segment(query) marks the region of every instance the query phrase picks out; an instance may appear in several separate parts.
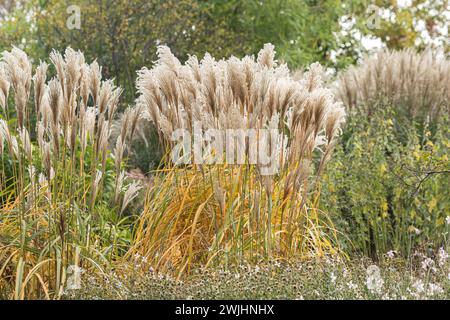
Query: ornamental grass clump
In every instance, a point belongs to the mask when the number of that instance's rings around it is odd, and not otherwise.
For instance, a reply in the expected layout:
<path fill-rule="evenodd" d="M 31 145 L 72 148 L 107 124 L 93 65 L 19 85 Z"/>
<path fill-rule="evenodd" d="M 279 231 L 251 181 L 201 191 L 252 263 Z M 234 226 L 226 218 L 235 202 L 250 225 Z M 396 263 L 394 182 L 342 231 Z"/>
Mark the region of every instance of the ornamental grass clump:
<path fill-rule="evenodd" d="M 323 87 L 321 65 L 313 64 L 303 78 L 297 81 L 292 78 L 286 65 L 277 63 L 273 46 L 267 43 L 256 58 L 247 56 L 242 59 L 234 58 L 217 61 L 208 54 L 200 61 L 193 55 L 183 65 L 164 45 L 158 48 L 159 59 L 151 70 L 144 68 L 138 73 L 137 87 L 140 94 L 137 103 L 157 129 L 160 141 L 170 153 L 180 144 L 173 138 L 180 132 L 194 139 L 186 144 L 193 145 L 194 152 L 183 152 L 183 165 L 174 165 L 167 157 L 163 167 L 155 173 L 154 187 L 148 191 L 144 211 L 139 221 L 130 255 L 138 254 L 151 261 L 150 265 L 164 270 L 189 271 L 193 265 L 209 265 L 220 261 L 225 263 L 246 260 L 258 261 L 266 258 L 285 259 L 295 256 L 306 258 L 336 251 L 333 229 L 326 214 L 316 209 L 318 192 L 312 194 L 313 187 L 330 156 L 344 118 L 344 111 L 340 104 L 335 102 L 331 91 Z M 253 132 L 256 141 L 245 138 L 240 146 L 242 161 L 237 161 L 222 149 L 203 140 L 200 146 L 203 151 L 200 161 L 196 158 L 196 137 L 207 135 L 209 129 L 214 129 L 218 140 L 227 142 L 229 132 Z M 267 165 L 254 160 L 252 152 L 271 153 L 275 171 L 267 171 Z M 275 136 L 264 134 L 266 129 L 278 132 Z"/>
<path fill-rule="evenodd" d="M 139 114 L 136 109 L 129 109 L 113 154 L 108 150 L 108 141 L 122 90 L 114 85 L 112 81 L 102 79 L 100 66 L 95 62 L 87 64 L 82 53 L 68 48 L 63 55 L 55 51 L 50 54 L 51 65 L 41 62 L 32 76 L 32 66 L 26 54 L 17 47 L 10 51 L 3 52 L 0 67 L 0 184 L 0 291 L 9 297 L 17 299 L 30 298 L 58 298 L 63 292 L 69 276 L 67 270 L 78 270 L 82 268 L 102 270 L 108 262 L 123 251 L 124 239 L 120 234 L 123 221 L 121 215 L 140 188 L 135 182 L 127 189 L 122 161 L 128 139 Z M 47 80 L 48 68 L 53 68 L 56 76 Z"/>
<path fill-rule="evenodd" d="M 351 67 L 339 77 L 338 83 L 337 96 L 344 104 L 348 110 L 359 110 L 368 115 L 374 114 L 376 108 L 384 107 L 382 105 L 394 106 L 410 118 L 424 119 L 428 116 L 433 120 L 442 112 L 450 114 L 450 63 L 446 57 L 431 49 L 418 53 L 410 49 L 400 51 L 384 50 L 363 59 L 360 65 Z"/>

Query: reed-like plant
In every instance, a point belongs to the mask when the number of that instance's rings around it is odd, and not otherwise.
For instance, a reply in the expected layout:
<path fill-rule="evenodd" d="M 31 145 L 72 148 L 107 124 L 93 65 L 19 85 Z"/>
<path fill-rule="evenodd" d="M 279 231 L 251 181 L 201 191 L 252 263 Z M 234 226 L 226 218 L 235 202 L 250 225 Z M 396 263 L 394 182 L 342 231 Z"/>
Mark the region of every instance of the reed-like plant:
<path fill-rule="evenodd" d="M 129 253 L 142 255 L 162 269 L 174 269 L 181 274 L 196 264 L 208 265 L 215 262 L 273 258 L 308 257 L 337 251 L 326 230 L 332 229 L 326 216 L 316 209 L 317 193 L 309 193 L 330 156 L 344 116 L 344 108 L 334 101 L 333 93 L 322 85 L 322 67 L 314 63 L 300 80 L 293 80 L 286 65 L 277 63 L 273 46 L 267 43 L 256 58 L 248 56 L 217 61 L 208 54 L 200 61 L 193 55 L 183 65 L 164 45 L 158 48 L 159 59 L 151 70 L 144 68 L 138 74 L 137 86 L 140 94 L 136 104 L 143 109 L 158 131 L 161 142 L 170 150 L 175 144 L 171 136 L 176 129 L 184 129 L 194 134 L 194 127 L 199 124 L 202 133 L 209 129 L 219 129 L 224 135 L 228 129 L 256 130 L 258 139 L 257 150 L 276 150 L 278 174 L 264 175 L 261 164 L 254 164 L 249 160 L 253 145 L 245 141 L 245 164 L 233 165 L 223 157 L 224 164 L 175 166 L 165 162 L 164 175 L 156 174 L 154 187 L 148 192 L 145 208 L 135 233 L 134 245 Z M 281 133 L 279 140 L 268 139 L 260 132 L 265 129 L 274 129 Z"/>
<path fill-rule="evenodd" d="M 96 268 L 100 270 L 123 249 L 125 238 L 119 234 L 125 221 L 121 214 L 140 188 L 134 183 L 127 189 L 122 161 L 126 144 L 139 115 L 136 109 L 128 109 L 113 154 L 108 149 L 108 140 L 122 91 L 109 80 L 102 80 L 100 66 L 95 62 L 87 64 L 82 53 L 68 48 L 63 55 L 55 51 L 49 56 L 57 76 L 47 81 L 48 64 L 42 61 L 32 76 L 32 66 L 26 54 L 18 48 L 3 53 L 0 65 L 0 154 L 1 160 L 0 177 L 0 291 L 12 298 L 59 298 L 66 285 L 68 265 L 72 271 L 82 268 Z"/>
<path fill-rule="evenodd" d="M 351 67 L 340 75 L 337 85 L 337 96 L 345 105 L 348 110 L 358 110 L 370 115 L 375 113 L 374 109 L 384 106 L 394 106 L 405 113 L 409 118 L 418 118 L 423 120 L 428 116 L 434 119 L 441 112 L 450 113 L 450 63 L 443 54 L 431 49 L 418 53 L 411 49 L 400 51 L 384 50 L 364 58 L 360 65 Z"/>

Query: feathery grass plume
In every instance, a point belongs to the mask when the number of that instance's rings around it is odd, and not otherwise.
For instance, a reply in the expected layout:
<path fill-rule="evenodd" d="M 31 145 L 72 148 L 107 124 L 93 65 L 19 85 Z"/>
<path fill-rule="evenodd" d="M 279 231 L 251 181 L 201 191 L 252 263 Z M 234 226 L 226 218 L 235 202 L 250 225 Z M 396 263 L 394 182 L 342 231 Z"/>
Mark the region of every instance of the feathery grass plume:
<path fill-rule="evenodd" d="M 23 127 L 26 121 L 28 121 L 26 111 L 26 106 L 30 94 L 32 67 L 27 55 L 23 51 L 16 47 L 14 47 L 10 52 L 6 51 L 3 52 L 2 57 L 8 78 L 8 80 L 11 84 L 14 92 L 15 110 L 17 115 L 18 125 L 19 129 Z"/>
<path fill-rule="evenodd" d="M 0 62 L 0 106 L 5 114 L 8 99 L 10 86 L 10 82 L 7 80 L 7 76 L 5 68 L 5 64 Z"/>
<path fill-rule="evenodd" d="M 93 99 L 94 105 L 98 105 L 98 96 L 100 91 L 101 81 L 101 68 L 96 61 L 93 61 L 89 67 L 89 88 L 91 95 Z"/>
<path fill-rule="evenodd" d="M 60 82 L 55 78 L 51 79 L 48 84 L 49 96 L 49 104 L 51 112 L 51 120 L 50 126 L 52 134 L 52 139 L 54 147 L 56 154 L 59 154 L 60 142 L 60 132 L 61 128 L 60 124 L 61 114 L 61 110 L 63 105 L 62 92 L 62 88 Z"/>
<path fill-rule="evenodd" d="M 135 181 L 129 185 L 124 195 L 123 203 L 120 212 L 121 215 L 126 208 L 131 202 L 134 199 L 138 196 L 138 193 L 142 188 L 139 181 Z"/>
<path fill-rule="evenodd" d="M 279 117 L 277 128 L 287 136 L 288 148 L 284 150 L 292 161 L 298 161 L 303 157 L 310 157 L 317 146 L 314 142 L 320 140 L 329 116 L 334 118 L 338 127 L 343 120 L 344 111 L 338 103 L 333 102 L 333 95 L 330 90 L 323 88 L 321 80 L 323 71 L 320 65 L 313 64 L 302 80 L 296 81 L 292 79 L 286 65 L 279 65 L 274 58 L 275 53 L 272 45 L 266 45 L 260 52 L 256 61 L 251 56 L 240 60 L 233 57 L 227 60 L 215 61 L 208 53 L 200 63 L 196 57 L 191 57 L 184 66 L 175 58 L 167 47 L 159 47 L 158 51 L 159 59 L 152 70 L 144 68 L 138 72 L 137 87 L 140 94 L 137 104 L 146 107 L 149 117 L 159 130 L 160 137 L 167 145 L 172 146 L 171 135 L 174 129 L 183 128 L 192 130 L 194 121 L 200 123 L 204 129 L 262 129 L 268 126 L 273 117 Z M 336 130 L 328 133 L 336 134 Z M 302 150 L 296 150 L 301 146 Z"/>
<path fill-rule="evenodd" d="M 123 183 L 125 179 L 125 172 L 123 171 L 121 171 L 116 179 L 116 184 L 114 198 L 114 202 L 118 204 L 120 193 L 122 191 Z"/>
<path fill-rule="evenodd" d="M 28 157 L 29 160 L 32 160 L 32 148 L 30 138 L 28 131 L 24 126 L 23 128 L 19 129 L 19 136 L 24 153 L 24 155 Z"/>
<path fill-rule="evenodd" d="M 337 96 L 345 105 L 348 110 L 358 109 L 370 115 L 374 113 L 373 108 L 377 108 L 377 102 L 389 103 L 405 111 L 407 115 L 414 118 L 418 117 L 424 119 L 428 116 L 435 118 L 442 112 L 450 113 L 450 61 L 443 55 L 430 49 L 417 54 L 412 48 L 400 51 L 384 50 L 370 56 L 365 57 L 357 67 L 351 67 L 341 75 L 337 83 Z"/>
<path fill-rule="evenodd" d="M 93 207 L 96 199 L 99 188 L 99 185 L 103 175 L 102 171 L 98 170 L 97 171 L 95 177 L 95 178 L 92 183 L 91 203 L 91 207 Z"/>
<path fill-rule="evenodd" d="M 0 120 L 0 157 L 3 153 L 5 140 L 6 140 L 6 133 L 4 129 L 5 123 L 5 121 L 1 119 Z"/>
<path fill-rule="evenodd" d="M 83 120 L 80 123 L 81 129 L 80 127 L 81 133 L 81 147 L 83 152 L 84 152 L 86 148 L 88 143 L 88 139 L 91 139 L 91 142 L 94 138 L 94 136 L 96 121 L 96 109 L 92 107 L 88 107 L 85 112 L 83 116 Z"/>
<path fill-rule="evenodd" d="M 11 144 L 10 144 L 12 152 L 11 151 L 11 156 L 13 156 L 17 159 L 18 159 L 20 155 L 19 152 L 19 147 L 18 143 L 17 138 L 16 136 L 11 136 L 11 141 L 10 139 Z"/>
<path fill-rule="evenodd" d="M 6 121 L 2 119 L 0 119 L 0 152 L 3 153 L 5 142 L 7 142 L 10 147 L 11 145 L 11 138 L 8 125 Z"/>
<path fill-rule="evenodd" d="M 39 66 L 37 67 L 35 75 L 33 77 L 34 86 L 35 106 L 35 111 L 37 115 L 41 110 L 42 101 L 44 97 L 45 91 L 46 74 L 47 72 L 48 66 L 45 62 L 41 62 Z"/>
<path fill-rule="evenodd" d="M 49 103 L 52 113 L 52 119 L 53 125 L 59 124 L 61 112 L 63 102 L 62 97 L 62 90 L 61 83 L 55 78 L 51 79 L 48 84 L 49 96 Z"/>
<path fill-rule="evenodd" d="M 87 64 L 83 64 L 81 68 L 80 90 L 80 95 L 82 104 L 80 108 L 80 112 L 84 112 L 86 107 L 87 107 L 90 93 L 90 87 L 89 89 L 90 83 L 90 68 Z M 83 117 L 81 114 L 81 118 Z"/>
<path fill-rule="evenodd" d="M 122 139 L 122 137 L 120 134 L 117 139 L 116 144 L 114 150 L 115 164 L 116 168 L 120 169 L 122 160 L 123 160 L 123 155 L 125 147 L 125 143 Z"/>
<path fill-rule="evenodd" d="M 174 167 L 168 162 L 162 170 L 155 172 L 155 187 L 149 190 L 144 210 L 135 233 L 134 245 L 130 251 L 130 256 L 137 253 L 150 259 L 155 267 L 165 270 L 176 270 L 181 275 L 195 265 L 208 265 L 212 263 L 273 258 L 308 257 L 336 251 L 326 231 L 333 230 L 326 215 L 317 209 L 318 193 L 310 195 L 312 188 L 308 181 L 322 170 L 329 158 L 345 114 L 343 107 L 335 101 L 332 91 L 323 87 L 323 69 L 315 63 L 298 81 L 293 79 L 287 66 L 276 61 L 274 47 L 267 43 L 256 58 L 248 56 L 241 59 L 234 57 L 218 61 L 208 54 L 200 61 L 193 55 L 183 65 L 164 45 L 158 48 L 159 59 L 151 70 L 144 68 L 138 72 L 137 86 L 139 94 L 136 104 L 144 107 L 150 120 L 156 127 L 161 141 L 169 150 L 176 144 L 170 139 L 173 131 L 181 128 L 195 134 L 193 124 L 200 124 L 201 135 L 209 129 L 218 129 L 224 136 L 228 129 L 253 130 L 257 139 L 256 145 L 246 140 L 241 149 L 244 155 L 243 164 L 236 165 L 225 155 L 218 154 L 224 165 Z M 250 150 L 276 154 L 276 175 L 265 175 L 265 164 L 252 162 Z M 280 133 L 276 138 L 266 134 L 266 128 Z"/>
<path fill-rule="evenodd" d="M 115 171 L 114 160 L 107 144 L 122 90 L 108 80 L 102 80 L 100 69 L 97 63 L 86 64 L 83 54 L 68 48 L 64 54 L 54 51 L 49 55 L 57 76 L 47 81 L 47 64 L 43 61 L 37 68 L 33 77 L 30 63 L 25 53 L 16 48 L 9 52 L 3 52 L 0 71 L 0 103 L 7 118 L 9 113 L 7 102 L 10 82 L 14 93 L 14 107 L 18 120 L 18 127 L 14 127 L 14 121 L 0 120 L 0 147 L 2 159 L 11 159 L 11 161 L 3 161 L 0 170 L 0 235 L 9 242 L 0 245 L 0 286 L 11 298 L 60 298 L 66 283 L 66 267 L 75 263 L 73 259 L 77 254 L 75 248 L 81 248 L 80 267 L 87 269 L 108 267 L 108 263 L 124 252 L 117 237 L 104 229 L 94 227 L 93 222 L 101 220 L 109 229 L 121 227 L 126 219 L 118 220 L 124 209 L 135 198 L 139 188 L 135 185 L 125 184 L 125 203 L 107 209 L 112 213 L 103 216 L 104 208 L 111 205 L 113 199 L 122 193 L 123 175 L 117 186 L 118 190 L 114 190 Z M 34 94 L 35 107 L 29 106 L 30 93 Z M 30 123 L 29 117 L 33 112 L 36 120 L 35 126 Z"/>

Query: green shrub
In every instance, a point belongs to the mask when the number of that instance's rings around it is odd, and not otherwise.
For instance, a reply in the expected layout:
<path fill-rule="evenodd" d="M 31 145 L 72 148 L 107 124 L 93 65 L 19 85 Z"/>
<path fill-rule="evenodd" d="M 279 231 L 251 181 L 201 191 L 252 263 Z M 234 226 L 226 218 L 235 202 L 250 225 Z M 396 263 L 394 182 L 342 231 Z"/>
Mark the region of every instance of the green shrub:
<path fill-rule="evenodd" d="M 419 123 L 402 116 L 400 111 L 394 108 L 380 105 L 375 114 L 369 118 L 362 114 L 354 115 L 348 119 L 341 142 L 336 148 L 334 156 L 324 176 L 322 194 L 322 204 L 324 209 L 331 213 L 344 236 L 344 246 L 347 250 L 365 253 L 375 258 L 390 250 L 395 250 L 408 256 L 413 248 L 424 246 L 436 249 L 444 243 L 449 228 L 450 212 L 450 164 L 449 160 L 450 142 L 449 117 L 441 116 L 433 124 Z"/>

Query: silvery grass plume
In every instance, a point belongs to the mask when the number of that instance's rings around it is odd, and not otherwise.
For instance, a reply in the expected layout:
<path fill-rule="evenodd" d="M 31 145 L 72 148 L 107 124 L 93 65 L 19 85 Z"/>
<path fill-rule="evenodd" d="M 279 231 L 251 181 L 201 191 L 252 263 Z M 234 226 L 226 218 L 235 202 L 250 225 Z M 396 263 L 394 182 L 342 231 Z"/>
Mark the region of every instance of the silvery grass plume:
<path fill-rule="evenodd" d="M 2 54 L 2 60 L 6 76 L 1 82 L 5 84 L 5 80 L 10 83 L 14 92 L 14 102 L 19 128 L 23 127 L 26 116 L 26 105 L 30 95 L 31 82 L 32 76 L 32 66 L 26 54 L 21 50 L 15 47 L 10 51 L 4 51 Z M 3 92 L 2 96 L 7 97 L 8 93 Z M 5 87 L 1 89 L 4 91 Z"/>
<path fill-rule="evenodd" d="M 131 202 L 134 199 L 138 196 L 138 193 L 142 188 L 139 181 L 135 181 L 128 186 L 128 188 L 125 193 L 123 203 L 120 212 L 121 215 L 126 208 Z"/>
<path fill-rule="evenodd" d="M 10 147 L 11 147 L 12 143 L 11 140 L 11 136 L 10 134 L 8 125 L 6 121 L 2 119 L 0 119 L 0 154 L 1 156 L 5 148 L 5 144 Z"/>
<path fill-rule="evenodd" d="M 8 78 L 6 71 L 6 68 L 5 63 L 0 63 L 0 106 L 3 112 L 5 112 L 7 107 L 7 102 L 9 94 L 10 86 L 10 82 L 7 80 Z"/>
<path fill-rule="evenodd" d="M 403 108 L 410 117 L 424 117 L 429 116 L 434 118 L 441 112 L 450 112 L 450 62 L 445 56 L 428 49 L 418 54 L 412 49 L 400 51 L 383 50 L 373 55 L 365 57 L 359 65 L 351 67 L 339 77 L 337 84 L 337 96 L 344 104 L 348 110 L 358 109 L 371 115 L 379 102 L 392 104 L 398 108 Z"/>
<path fill-rule="evenodd" d="M 180 128 L 188 129 L 192 132 L 194 123 L 200 123 L 203 130 L 212 129 L 278 129 L 282 134 L 282 141 L 266 141 L 267 148 L 278 148 L 277 155 L 281 160 L 281 164 L 298 167 L 293 172 L 290 180 L 295 184 L 307 176 L 315 149 L 321 149 L 320 172 L 329 157 L 345 115 L 344 109 L 340 104 L 335 102 L 332 91 L 323 87 L 322 78 L 323 70 L 319 64 L 314 64 L 297 81 L 292 77 L 287 66 L 275 60 L 274 45 L 266 44 L 257 57 L 247 56 L 242 59 L 232 57 L 226 60 L 216 60 L 207 53 L 201 61 L 192 56 L 183 64 L 173 55 L 168 47 L 162 46 L 158 47 L 158 60 L 152 69 L 143 68 L 138 73 L 137 86 L 139 94 L 137 104 L 145 108 L 150 119 L 158 130 L 161 139 L 167 146 L 172 146 L 171 137 L 173 131 Z M 250 145 L 246 145 L 247 153 Z"/>

